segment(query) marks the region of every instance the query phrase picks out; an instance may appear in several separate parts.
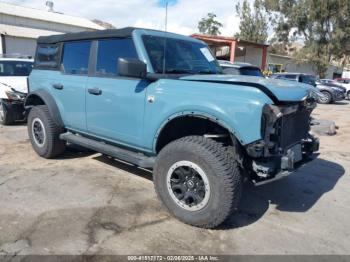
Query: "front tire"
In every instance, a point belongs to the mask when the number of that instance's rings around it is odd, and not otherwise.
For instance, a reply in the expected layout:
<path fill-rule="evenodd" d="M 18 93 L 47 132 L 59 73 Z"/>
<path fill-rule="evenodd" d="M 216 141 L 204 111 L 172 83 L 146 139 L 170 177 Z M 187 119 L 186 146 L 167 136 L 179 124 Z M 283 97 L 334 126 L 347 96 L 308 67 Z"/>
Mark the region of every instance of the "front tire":
<path fill-rule="evenodd" d="M 28 118 L 28 125 L 27 123 L 29 137 L 32 145 L 37 154 L 42 157 L 47 159 L 56 157 L 64 152 L 66 146 L 66 142 L 59 139 L 59 135 L 64 132 L 64 129 L 56 125 L 51 117 L 47 106 L 43 105 L 39 105 L 41 106 L 36 106 L 31 109 Z"/>
<path fill-rule="evenodd" d="M 8 110 L 5 103 L 4 103 L 2 99 L 0 99 L 0 124 L 5 125 L 10 125 L 14 122 L 11 114 Z"/>
<path fill-rule="evenodd" d="M 238 166 L 226 149 L 221 144 L 209 139 L 198 136 L 189 136 L 177 140 L 164 147 L 159 154 L 154 169 L 154 181 L 155 189 L 159 197 L 170 213 L 171 213 L 180 220 L 191 225 L 206 228 L 213 228 L 219 225 L 226 220 L 233 210 L 237 208 L 240 199 L 242 188 L 242 177 L 241 172 Z"/>
<path fill-rule="evenodd" d="M 319 97 L 318 102 L 321 104 L 330 104 L 332 101 L 332 97 L 331 93 L 330 93 L 327 91 L 321 91 L 321 92 L 323 95 L 323 97 Z"/>

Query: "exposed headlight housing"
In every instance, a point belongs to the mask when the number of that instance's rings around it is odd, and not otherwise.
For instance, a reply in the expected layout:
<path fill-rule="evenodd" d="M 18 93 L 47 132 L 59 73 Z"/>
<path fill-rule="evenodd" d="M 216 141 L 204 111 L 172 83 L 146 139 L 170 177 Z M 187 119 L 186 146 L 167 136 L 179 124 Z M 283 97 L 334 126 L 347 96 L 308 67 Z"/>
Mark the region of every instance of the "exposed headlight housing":
<path fill-rule="evenodd" d="M 13 91 L 5 91 L 5 93 L 9 100 L 16 101 L 23 101 L 25 98 L 25 94 L 19 93 L 21 92 Z"/>

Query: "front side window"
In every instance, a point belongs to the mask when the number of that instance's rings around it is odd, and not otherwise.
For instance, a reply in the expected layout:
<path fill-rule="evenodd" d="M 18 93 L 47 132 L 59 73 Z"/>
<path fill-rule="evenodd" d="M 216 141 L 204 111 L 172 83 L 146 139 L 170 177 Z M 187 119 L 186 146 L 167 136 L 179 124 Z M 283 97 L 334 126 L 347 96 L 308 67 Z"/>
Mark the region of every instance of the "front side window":
<path fill-rule="evenodd" d="M 83 41 L 79 42 L 68 42 L 64 44 L 63 50 L 63 54 L 62 63 L 61 65 L 64 72 L 68 74 L 74 74 L 83 75 L 88 74 L 88 69 L 90 50 L 91 45 L 91 41 Z"/>
<path fill-rule="evenodd" d="M 98 40 L 98 50 L 96 71 L 97 75 L 108 76 L 113 76 L 117 75 L 118 71 L 117 65 L 119 58 L 138 58 L 138 56 L 134 45 L 132 39 L 129 38 L 125 39 L 120 39 Z"/>
<path fill-rule="evenodd" d="M 29 76 L 33 66 L 33 63 L 29 62 L 19 61 L 0 61 L 0 76 Z"/>
<path fill-rule="evenodd" d="M 212 54 L 207 45 L 191 41 L 147 35 L 143 35 L 143 41 L 151 63 L 155 73 L 159 73 L 174 74 L 217 74 L 223 72 L 217 61 Z"/>

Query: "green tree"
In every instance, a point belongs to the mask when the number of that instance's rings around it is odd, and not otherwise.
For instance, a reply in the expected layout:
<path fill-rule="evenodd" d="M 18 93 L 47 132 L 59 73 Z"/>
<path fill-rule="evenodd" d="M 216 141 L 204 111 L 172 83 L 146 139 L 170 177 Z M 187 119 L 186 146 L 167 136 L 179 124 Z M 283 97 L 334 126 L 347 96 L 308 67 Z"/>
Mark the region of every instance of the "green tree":
<path fill-rule="evenodd" d="M 198 28 L 200 33 L 210 35 L 219 35 L 221 34 L 220 29 L 224 25 L 215 19 L 217 18 L 216 14 L 212 13 L 208 13 L 207 16 L 201 19 L 198 24 Z"/>
<path fill-rule="evenodd" d="M 267 41 L 268 33 L 267 34 L 268 26 L 268 22 L 266 13 L 264 11 L 264 4 L 262 0 L 255 0 L 253 6 L 253 10 L 248 1 L 244 0 L 242 4 L 238 3 L 236 6 L 236 12 L 240 18 L 239 33 L 236 34 L 235 37 L 245 40 L 260 43 L 264 43 Z"/>
<path fill-rule="evenodd" d="M 325 76 L 328 66 L 332 60 L 341 60 L 346 61 L 350 54 L 350 0 L 282 0 L 265 0 L 265 6 L 270 15 L 278 41 L 284 43 L 296 41 L 302 41 L 305 45 L 300 51 L 296 53 L 296 59 L 302 62 L 308 62 L 312 63 L 316 71 L 322 79 Z"/>

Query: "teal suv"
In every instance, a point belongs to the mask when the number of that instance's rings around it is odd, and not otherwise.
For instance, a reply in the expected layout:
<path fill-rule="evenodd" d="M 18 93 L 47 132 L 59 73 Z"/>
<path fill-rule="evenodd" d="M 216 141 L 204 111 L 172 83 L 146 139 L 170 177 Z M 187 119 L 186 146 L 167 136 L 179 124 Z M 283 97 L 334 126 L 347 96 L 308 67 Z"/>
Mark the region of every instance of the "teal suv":
<path fill-rule="evenodd" d="M 225 75 L 206 43 L 185 36 L 158 31 L 135 28 L 77 33 L 40 37 L 38 41 L 34 68 L 29 78 L 29 93 L 25 102 L 28 115 L 28 131 L 32 146 L 41 157 L 52 158 L 64 153 L 67 143 L 76 144 L 147 169 L 153 169 L 153 178 L 156 192 L 166 208 L 178 219 L 194 226 L 213 228 L 220 224 L 236 209 L 240 199 L 243 181 L 250 180 L 257 184 L 271 181 L 289 173 L 312 157 L 319 146 L 318 140 L 309 134 L 310 115 L 315 106 L 314 94 L 307 85 L 291 82 L 251 76 Z"/>

